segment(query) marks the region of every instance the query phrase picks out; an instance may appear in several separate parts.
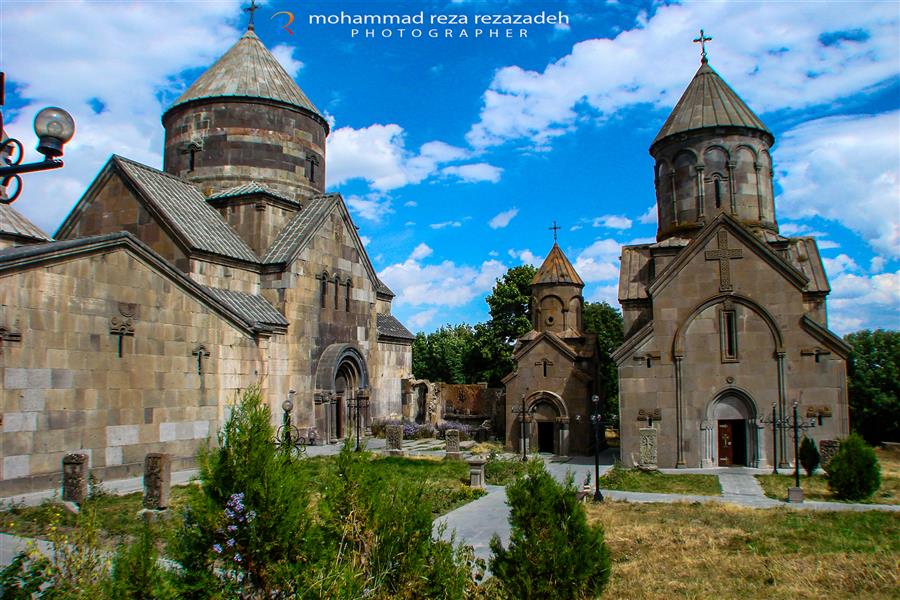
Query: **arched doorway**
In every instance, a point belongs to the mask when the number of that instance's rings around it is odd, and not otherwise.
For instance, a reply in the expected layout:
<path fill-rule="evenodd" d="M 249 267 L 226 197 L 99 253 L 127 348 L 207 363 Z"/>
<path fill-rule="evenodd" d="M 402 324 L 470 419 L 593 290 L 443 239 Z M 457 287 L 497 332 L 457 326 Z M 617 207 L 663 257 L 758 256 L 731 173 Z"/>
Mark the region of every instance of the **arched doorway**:
<path fill-rule="evenodd" d="M 759 466 L 759 450 L 757 420 L 757 413 L 754 401 L 744 392 L 734 389 L 722 391 L 709 405 L 707 413 L 708 417 L 706 429 L 706 454 L 708 462 L 716 466 Z"/>
<path fill-rule="evenodd" d="M 529 400 L 528 409 L 532 426 L 529 435 L 530 447 L 540 452 L 564 456 L 568 455 L 569 442 L 568 415 L 564 404 L 559 396 L 551 392 L 544 391 L 533 394 Z"/>
<path fill-rule="evenodd" d="M 317 428 L 325 433 L 328 440 L 335 441 L 353 434 L 356 428 L 356 410 L 347 409 L 352 404 L 355 408 L 355 403 L 360 402 L 367 405 L 360 409 L 360 428 L 368 426 L 368 374 L 365 360 L 362 354 L 353 344 L 331 344 L 322 354 L 319 360 L 316 372 L 317 397 L 321 399 L 317 404 L 316 418 Z"/>

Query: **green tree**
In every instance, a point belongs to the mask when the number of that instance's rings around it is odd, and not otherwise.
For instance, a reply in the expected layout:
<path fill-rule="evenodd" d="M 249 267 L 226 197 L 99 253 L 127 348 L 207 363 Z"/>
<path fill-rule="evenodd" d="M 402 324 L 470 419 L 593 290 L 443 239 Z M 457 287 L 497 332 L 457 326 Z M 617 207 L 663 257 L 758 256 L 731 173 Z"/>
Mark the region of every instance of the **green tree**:
<path fill-rule="evenodd" d="M 618 418 L 618 372 L 617 367 L 611 356 L 612 352 L 622 344 L 624 336 L 622 316 L 620 312 L 605 302 L 594 303 L 586 302 L 583 309 L 583 328 L 585 332 L 597 334 L 600 352 L 599 361 L 599 370 L 598 393 L 604 400 L 604 419 L 616 421 Z"/>
<path fill-rule="evenodd" d="M 842 440 L 837 452 L 828 463 L 827 480 L 828 486 L 838 498 L 848 500 L 862 500 L 870 497 L 879 489 L 881 481 L 880 467 L 873 449 L 865 443 L 864 439 L 856 433 L 852 433 L 846 439 Z"/>
<path fill-rule="evenodd" d="M 471 366 L 473 349 L 475 348 L 475 332 L 471 326 L 464 324 L 452 326 L 447 325 L 430 334 L 418 333 L 413 343 L 412 353 L 413 373 L 416 378 L 458 384 L 474 382 Z"/>
<path fill-rule="evenodd" d="M 570 475 L 565 485 L 560 485 L 545 469 L 542 461 L 532 461 L 528 466 L 528 473 L 506 488 L 510 512 L 511 537 L 508 548 L 504 548 L 498 536 L 494 536 L 490 543 L 492 554 L 490 569 L 501 585 L 507 596 L 518 600 L 545 599 L 575 599 L 599 597 L 610 575 L 610 556 L 604 541 L 603 529 L 598 525 L 589 525 L 583 506 L 576 499 L 577 493 Z"/>
<path fill-rule="evenodd" d="M 883 330 L 864 330 L 846 335 L 844 340 L 853 348 L 848 365 L 848 384 L 851 426 L 872 445 L 887 441 L 900 442 L 900 332 Z"/>

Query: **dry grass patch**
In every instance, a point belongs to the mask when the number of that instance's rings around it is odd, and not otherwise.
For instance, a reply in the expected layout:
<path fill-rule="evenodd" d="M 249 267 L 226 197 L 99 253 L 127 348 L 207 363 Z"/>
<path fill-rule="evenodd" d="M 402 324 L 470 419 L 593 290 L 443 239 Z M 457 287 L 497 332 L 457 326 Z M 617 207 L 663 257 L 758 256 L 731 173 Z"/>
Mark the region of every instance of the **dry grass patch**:
<path fill-rule="evenodd" d="M 872 497 L 861 502 L 896 505 L 900 504 L 900 449 L 892 447 L 890 448 L 876 448 L 875 452 L 880 465 L 882 482 L 879 488 Z M 826 477 L 820 473 L 808 478 L 801 469 L 800 483 L 807 500 L 840 502 L 828 487 Z M 787 488 L 794 486 L 795 479 L 793 475 L 756 475 L 767 497 L 783 500 L 787 500 Z"/>
<path fill-rule="evenodd" d="M 688 504 L 634 504 L 609 502 L 588 507 L 589 518 L 602 522 L 614 562 L 612 576 L 605 598 L 628 598 L 896 598 L 900 593 L 900 515 L 877 512 L 853 513 L 799 511 L 779 509 L 758 510 L 729 506 Z"/>

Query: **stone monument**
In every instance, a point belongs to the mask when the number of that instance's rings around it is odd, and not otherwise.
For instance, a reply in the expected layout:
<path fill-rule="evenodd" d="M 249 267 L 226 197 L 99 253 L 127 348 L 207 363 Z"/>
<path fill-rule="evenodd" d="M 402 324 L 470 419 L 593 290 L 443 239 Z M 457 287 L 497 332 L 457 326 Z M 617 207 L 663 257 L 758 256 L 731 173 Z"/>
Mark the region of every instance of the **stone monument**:
<path fill-rule="evenodd" d="M 482 458 L 476 457 L 467 461 L 470 468 L 470 487 L 478 489 L 485 489 L 485 467 L 486 461 Z"/>
<path fill-rule="evenodd" d="M 386 444 L 387 454 L 390 456 L 403 456 L 404 453 L 402 449 L 403 433 L 403 425 L 388 425 L 386 428 Z"/>
<path fill-rule="evenodd" d="M 73 453 L 65 455 L 62 462 L 63 466 L 63 493 L 62 500 L 81 504 L 87 497 L 88 488 L 87 473 L 87 462 L 88 458 L 86 454 Z"/>
<path fill-rule="evenodd" d="M 461 459 L 460 444 L 460 437 L 459 430 L 455 429 L 449 429 L 445 431 L 446 451 L 446 459 L 457 460 Z"/>
<path fill-rule="evenodd" d="M 638 467 L 643 470 L 657 470 L 658 466 L 657 460 L 658 432 L 656 428 L 650 427 L 640 428 L 639 460 Z"/>
<path fill-rule="evenodd" d="M 171 458 L 169 454 L 161 453 L 150 453 L 145 456 L 143 481 L 144 485 L 143 507 L 152 510 L 164 510 L 168 508 L 171 484 Z"/>
<path fill-rule="evenodd" d="M 820 466 L 827 472 L 827 465 L 837 452 L 839 447 L 839 441 L 831 439 L 824 439 L 819 441 Z"/>

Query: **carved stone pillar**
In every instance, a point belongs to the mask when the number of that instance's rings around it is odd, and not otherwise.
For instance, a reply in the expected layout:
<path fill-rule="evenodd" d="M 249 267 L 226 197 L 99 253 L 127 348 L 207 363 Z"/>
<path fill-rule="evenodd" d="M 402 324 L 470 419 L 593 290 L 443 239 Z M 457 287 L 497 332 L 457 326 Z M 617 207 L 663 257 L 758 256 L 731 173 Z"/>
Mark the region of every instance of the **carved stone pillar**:
<path fill-rule="evenodd" d="M 63 471 L 63 489 L 62 500 L 81 504 L 87 497 L 88 487 L 87 474 L 87 464 L 88 458 L 86 454 L 75 453 L 65 455 L 62 461 Z"/>
<path fill-rule="evenodd" d="M 171 455 L 162 453 L 150 453 L 145 456 L 143 482 L 144 486 L 143 507 L 152 510 L 164 510 L 168 507 L 171 485 Z"/>

